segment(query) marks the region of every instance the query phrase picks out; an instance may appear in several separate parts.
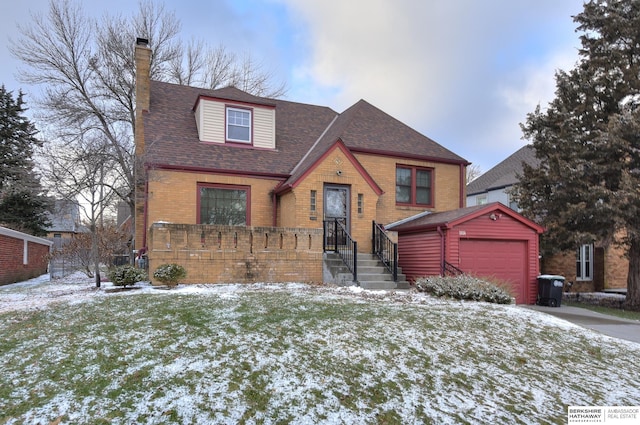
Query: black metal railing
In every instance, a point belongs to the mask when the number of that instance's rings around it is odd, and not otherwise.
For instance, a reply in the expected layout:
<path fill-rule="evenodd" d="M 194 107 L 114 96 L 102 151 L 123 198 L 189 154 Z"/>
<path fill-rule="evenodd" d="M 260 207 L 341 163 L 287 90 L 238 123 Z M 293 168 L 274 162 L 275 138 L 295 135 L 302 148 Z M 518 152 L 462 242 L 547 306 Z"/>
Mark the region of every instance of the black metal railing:
<path fill-rule="evenodd" d="M 444 261 L 442 265 L 442 275 L 445 276 L 455 276 L 460 275 L 465 273 L 460 269 L 450 263 L 446 261 Z"/>
<path fill-rule="evenodd" d="M 323 251 L 333 251 L 338 254 L 353 275 L 353 281 L 357 283 L 357 243 L 348 232 L 343 224 L 337 218 L 330 220 L 323 220 Z"/>
<path fill-rule="evenodd" d="M 372 223 L 373 247 L 373 254 L 377 255 L 386 268 L 392 273 L 394 282 L 398 282 L 398 252 L 397 243 L 394 243 L 387 235 L 382 226 L 373 221 Z"/>

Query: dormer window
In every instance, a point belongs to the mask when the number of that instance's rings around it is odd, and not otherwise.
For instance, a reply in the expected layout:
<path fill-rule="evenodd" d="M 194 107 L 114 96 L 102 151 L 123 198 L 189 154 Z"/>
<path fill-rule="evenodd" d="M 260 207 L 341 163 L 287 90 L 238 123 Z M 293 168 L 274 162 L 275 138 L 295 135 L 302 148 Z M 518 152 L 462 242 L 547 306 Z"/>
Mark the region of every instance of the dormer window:
<path fill-rule="evenodd" d="M 247 143 L 251 143 L 252 130 L 251 126 L 252 122 L 252 111 L 247 109 L 242 109 L 230 107 L 226 107 L 226 139 L 232 142 Z"/>

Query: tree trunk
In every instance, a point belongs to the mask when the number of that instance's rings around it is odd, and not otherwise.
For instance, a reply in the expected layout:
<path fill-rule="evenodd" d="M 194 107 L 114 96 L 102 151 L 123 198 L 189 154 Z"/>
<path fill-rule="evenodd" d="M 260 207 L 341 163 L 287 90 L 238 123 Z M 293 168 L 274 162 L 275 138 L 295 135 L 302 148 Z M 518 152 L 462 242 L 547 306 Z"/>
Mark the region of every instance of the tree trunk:
<path fill-rule="evenodd" d="M 92 226 L 92 251 L 94 263 L 95 275 L 95 279 L 96 287 L 100 289 L 101 278 L 99 268 L 100 263 L 100 259 L 98 243 L 98 237 L 97 230 L 95 225 Z"/>
<path fill-rule="evenodd" d="M 629 262 L 627 285 L 626 305 L 633 310 L 640 310 L 640 239 L 633 239 L 630 243 L 628 252 Z"/>

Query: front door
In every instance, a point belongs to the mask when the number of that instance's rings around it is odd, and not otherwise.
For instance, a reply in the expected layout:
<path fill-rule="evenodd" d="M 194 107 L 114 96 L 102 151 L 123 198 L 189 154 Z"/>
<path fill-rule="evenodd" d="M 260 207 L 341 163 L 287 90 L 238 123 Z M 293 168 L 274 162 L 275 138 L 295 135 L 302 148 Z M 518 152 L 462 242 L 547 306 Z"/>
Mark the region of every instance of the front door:
<path fill-rule="evenodd" d="M 349 186 L 331 185 L 324 186 L 324 220 L 328 222 L 334 222 L 335 219 L 344 226 L 348 233 L 350 230 L 350 190 Z M 327 224 L 326 241 L 327 246 L 332 246 L 336 244 L 334 226 Z M 344 241 L 339 240 L 337 244 L 344 244 Z"/>

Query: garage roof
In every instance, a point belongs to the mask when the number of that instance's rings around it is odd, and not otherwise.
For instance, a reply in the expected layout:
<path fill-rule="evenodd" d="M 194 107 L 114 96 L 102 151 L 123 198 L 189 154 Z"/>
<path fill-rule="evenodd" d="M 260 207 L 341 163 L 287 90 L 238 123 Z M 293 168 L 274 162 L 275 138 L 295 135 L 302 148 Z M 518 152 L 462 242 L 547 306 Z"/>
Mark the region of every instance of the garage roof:
<path fill-rule="evenodd" d="M 396 224 L 386 225 L 386 229 L 403 233 L 434 229 L 438 227 L 445 228 L 449 228 L 482 215 L 488 215 L 495 214 L 498 218 L 500 214 L 509 216 L 514 219 L 533 229 L 540 234 L 545 230 L 542 227 L 513 210 L 498 202 L 494 203 L 429 214 L 427 215 L 421 214 L 414 216 L 417 218 L 403 221 Z"/>

